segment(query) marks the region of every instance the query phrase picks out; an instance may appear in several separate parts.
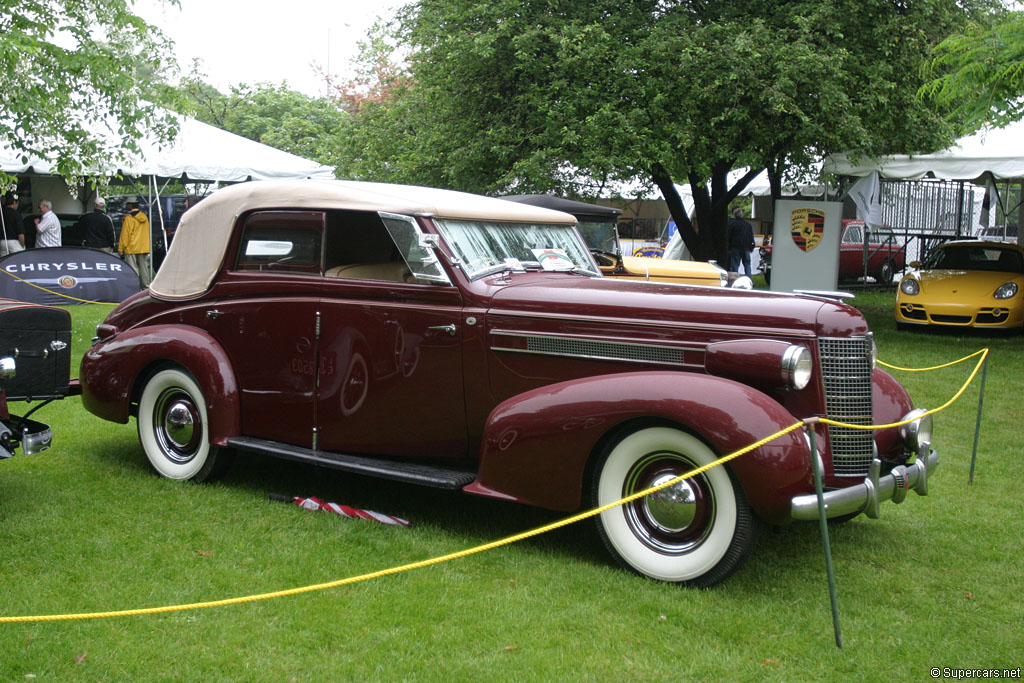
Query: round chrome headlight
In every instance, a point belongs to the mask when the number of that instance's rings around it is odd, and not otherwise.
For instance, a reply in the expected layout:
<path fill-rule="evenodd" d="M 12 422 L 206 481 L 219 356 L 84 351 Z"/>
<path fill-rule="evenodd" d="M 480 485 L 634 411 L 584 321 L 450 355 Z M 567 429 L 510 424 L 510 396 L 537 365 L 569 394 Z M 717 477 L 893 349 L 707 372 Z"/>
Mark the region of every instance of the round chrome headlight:
<path fill-rule="evenodd" d="M 923 409 L 915 409 L 904 416 L 901 421 L 914 420 L 899 427 L 899 434 L 901 439 L 907 447 L 915 453 L 920 451 L 924 447 L 928 447 L 932 442 L 932 415 L 924 415 L 927 411 Z"/>
<path fill-rule="evenodd" d="M 900 288 L 903 293 L 909 296 L 914 296 L 920 293 L 920 286 L 918 282 L 910 277 L 902 281 Z"/>
<path fill-rule="evenodd" d="M 782 360 L 782 371 L 786 382 L 795 390 L 803 390 L 809 383 L 812 375 L 813 367 L 811 353 L 808 348 L 798 345 L 791 345 L 784 353 Z"/>
<path fill-rule="evenodd" d="M 16 377 L 16 362 L 14 358 L 7 356 L 0 358 L 0 379 L 10 379 Z"/>
<path fill-rule="evenodd" d="M 1014 297 L 1018 291 L 1018 285 L 1013 282 L 1009 282 L 1002 285 L 995 291 L 994 298 L 999 299 L 1008 299 Z"/>

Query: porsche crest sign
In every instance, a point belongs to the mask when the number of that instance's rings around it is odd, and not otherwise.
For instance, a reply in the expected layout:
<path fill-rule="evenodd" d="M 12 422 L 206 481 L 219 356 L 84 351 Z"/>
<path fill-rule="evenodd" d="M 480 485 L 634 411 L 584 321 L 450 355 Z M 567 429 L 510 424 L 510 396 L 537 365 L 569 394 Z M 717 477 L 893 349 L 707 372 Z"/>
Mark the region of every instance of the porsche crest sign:
<path fill-rule="evenodd" d="M 834 290 L 837 285 L 841 223 L 843 205 L 838 202 L 826 202 L 809 199 L 780 200 L 774 201 L 773 244 L 770 286 L 772 290 L 790 292 L 798 290 Z"/>
<path fill-rule="evenodd" d="M 792 211 L 791 218 L 791 235 L 794 242 L 801 251 L 810 252 L 821 243 L 824 233 L 825 213 L 819 209 L 809 208 L 799 208 Z"/>

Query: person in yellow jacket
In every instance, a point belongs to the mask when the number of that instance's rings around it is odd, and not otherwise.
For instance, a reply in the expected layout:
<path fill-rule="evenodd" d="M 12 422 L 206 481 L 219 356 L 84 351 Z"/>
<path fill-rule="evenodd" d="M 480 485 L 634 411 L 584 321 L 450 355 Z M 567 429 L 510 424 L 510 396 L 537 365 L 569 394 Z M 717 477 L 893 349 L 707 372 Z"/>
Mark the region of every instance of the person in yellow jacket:
<path fill-rule="evenodd" d="M 118 247 L 118 251 L 124 259 L 138 274 L 144 288 L 148 288 L 151 280 L 147 258 L 150 253 L 150 227 L 148 217 L 139 210 L 137 197 L 130 197 L 125 201 L 128 212 L 123 219 Z"/>

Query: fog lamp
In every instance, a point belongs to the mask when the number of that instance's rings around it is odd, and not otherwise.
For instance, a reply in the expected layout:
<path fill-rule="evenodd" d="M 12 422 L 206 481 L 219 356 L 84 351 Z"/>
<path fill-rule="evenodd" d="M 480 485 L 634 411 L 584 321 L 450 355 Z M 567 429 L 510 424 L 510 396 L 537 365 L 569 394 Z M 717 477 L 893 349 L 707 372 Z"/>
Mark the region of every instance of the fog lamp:
<path fill-rule="evenodd" d="M 899 434 L 902 441 L 912 452 L 919 453 L 930 446 L 932 442 L 932 415 L 924 415 L 927 411 L 923 409 L 915 409 L 904 416 L 901 421 L 913 420 L 899 427 Z"/>

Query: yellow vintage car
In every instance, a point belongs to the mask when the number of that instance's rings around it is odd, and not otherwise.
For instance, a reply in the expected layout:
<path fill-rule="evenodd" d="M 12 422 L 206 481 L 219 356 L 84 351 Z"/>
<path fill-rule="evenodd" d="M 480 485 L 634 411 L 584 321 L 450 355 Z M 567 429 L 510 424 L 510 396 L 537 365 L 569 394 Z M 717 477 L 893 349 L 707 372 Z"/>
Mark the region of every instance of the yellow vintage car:
<path fill-rule="evenodd" d="M 649 257 L 627 256 L 622 254 L 621 249 L 617 248 L 614 252 L 591 251 L 603 274 L 613 277 L 632 278 L 668 283 L 700 285 L 716 287 L 729 286 L 729 274 L 714 263 Z M 589 244 L 585 227 L 577 225 L 579 230 Z"/>
<path fill-rule="evenodd" d="M 616 226 L 618 215 L 623 212 L 618 209 L 545 195 L 516 195 L 502 198 L 509 200 L 556 210 L 574 215 L 577 219 L 577 228 L 583 237 L 603 274 L 611 277 L 653 281 L 665 283 L 753 289 L 752 280 L 744 276 L 730 278 L 730 274 L 715 263 L 628 255 L 623 252 Z"/>
<path fill-rule="evenodd" d="M 1024 325 L 1024 251 L 1016 244 L 985 241 L 950 241 L 939 246 L 929 253 L 924 263 L 913 262 L 909 265 L 915 269 L 903 278 L 898 291 L 895 314 L 898 327 L 906 329 L 914 325 L 933 325 L 1007 329 L 1021 329 Z"/>

